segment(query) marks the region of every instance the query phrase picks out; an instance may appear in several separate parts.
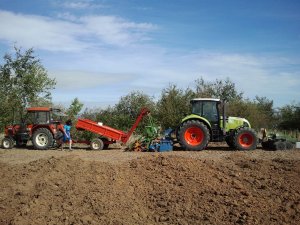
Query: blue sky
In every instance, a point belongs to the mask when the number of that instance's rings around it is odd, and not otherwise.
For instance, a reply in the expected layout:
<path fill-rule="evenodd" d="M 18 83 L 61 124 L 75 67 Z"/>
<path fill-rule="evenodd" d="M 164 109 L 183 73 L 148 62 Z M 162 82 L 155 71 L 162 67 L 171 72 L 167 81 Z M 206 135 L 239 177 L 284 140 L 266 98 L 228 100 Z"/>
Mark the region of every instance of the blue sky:
<path fill-rule="evenodd" d="M 123 0 L 0 0 L 0 55 L 11 52 L 14 44 L 25 49 L 33 47 L 36 53 L 48 71 L 49 75 L 58 81 L 52 97 L 55 103 L 67 104 L 77 96 L 88 107 L 103 107 L 114 104 L 123 96 L 134 90 L 139 90 L 158 98 L 162 89 L 172 83 L 184 88 L 193 87 L 194 81 L 202 76 L 207 81 L 230 78 L 236 85 L 239 91 L 243 91 L 245 97 L 253 98 L 257 95 L 274 100 L 274 106 L 280 106 L 300 100 L 300 0 Z"/>

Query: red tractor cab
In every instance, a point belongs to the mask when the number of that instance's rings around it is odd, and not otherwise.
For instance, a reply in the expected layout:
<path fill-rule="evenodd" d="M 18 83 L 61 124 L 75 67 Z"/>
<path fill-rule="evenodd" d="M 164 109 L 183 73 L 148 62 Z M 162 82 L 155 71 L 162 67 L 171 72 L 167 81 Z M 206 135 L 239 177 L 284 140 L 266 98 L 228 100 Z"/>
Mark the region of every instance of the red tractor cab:
<path fill-rule="evenodd" d="M 24 118 L 22 118 L 20 124 L 12 125 L 5 127 L 5 137 L 2 142 L 3 148 L 8 149 L 12 148 L 16 144 L 17 147 L 22 147 L 26 146 L 28 141 L 31 140 L 34 148 L 40 150 L 45 150 L 55 146 L 57 138 L 61 136 L 63 131 L 63 126 L 59 118 L 60 117 L 65 115 L 60 111 L 62 110 L 45 107 L 34 107 L 26 109 L 28 110 Z"/>

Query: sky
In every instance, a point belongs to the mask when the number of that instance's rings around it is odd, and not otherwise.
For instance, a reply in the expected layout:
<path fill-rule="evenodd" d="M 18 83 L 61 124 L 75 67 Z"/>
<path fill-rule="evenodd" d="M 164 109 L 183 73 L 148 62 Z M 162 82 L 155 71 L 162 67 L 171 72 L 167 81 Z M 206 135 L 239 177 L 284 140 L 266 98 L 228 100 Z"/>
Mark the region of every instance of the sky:
<path fill-rule="evenodd" d="M 3 57 L 5 53 L 13 53 L 13 45 L 26 49 L 34 48 L 36 57 L 40 58 L 50 77 L 57 80 L 56 88 L 52 92 L 53 102 L 59 104 L 69 104 L 76 97 L 88 107 L 105 107 L 117 103 L 121 97 L 133 91 L 141 91 L 158 99 L 162 90 L 172 84 L 184 89 L 194 87 L 196 79 L 202 78 L 207 81 L 223 80 L 228 77 L 247 98 L 253 99 L 257 96 L 266 97 L 274 101 L 274 106 L 278 107 L 300 101 L 300 0 L 130 0 L 0 0 L 0 56 Z"/>

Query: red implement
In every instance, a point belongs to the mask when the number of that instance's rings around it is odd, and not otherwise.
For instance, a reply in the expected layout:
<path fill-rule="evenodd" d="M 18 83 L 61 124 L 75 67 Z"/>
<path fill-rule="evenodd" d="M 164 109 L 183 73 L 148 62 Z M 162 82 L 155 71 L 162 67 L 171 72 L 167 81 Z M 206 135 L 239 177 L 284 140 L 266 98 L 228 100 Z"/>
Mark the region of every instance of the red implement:
<path fill-rule="evenodd" d="M 149 109 L 143 108 L 140 113 L 138 117 L 128 133 L 106 126 L 99 124 L 96 122 L 86 119 L 78 119 L 78 121 L 76 125 L 76 129 L 81 130 L 86 130 L 97 134 L 101 136 L 109 138 L 115 140 L 121 141 L 124 143 L 126 143 L 144 116 L 149 115 L 147 114 L 151 111 L 147 110 Z"/>

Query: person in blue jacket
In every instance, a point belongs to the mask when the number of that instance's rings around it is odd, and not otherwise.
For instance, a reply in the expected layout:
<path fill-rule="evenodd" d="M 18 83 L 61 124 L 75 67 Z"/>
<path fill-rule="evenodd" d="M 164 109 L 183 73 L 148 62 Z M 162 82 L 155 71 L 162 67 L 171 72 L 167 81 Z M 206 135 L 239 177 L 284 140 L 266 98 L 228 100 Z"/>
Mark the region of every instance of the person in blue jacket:
<path fill-rule="evenodd" d="M 64 132 L 63 143 L 67 142 L 68 140 L 69 144 L 69 150 L 72 150 L 72 145 L 71 132 L 72 122 L 69 118 L 69 120 L 67 120 L 64 126 Z M 63 146 L 62 147 L 63 149 Z"/>

